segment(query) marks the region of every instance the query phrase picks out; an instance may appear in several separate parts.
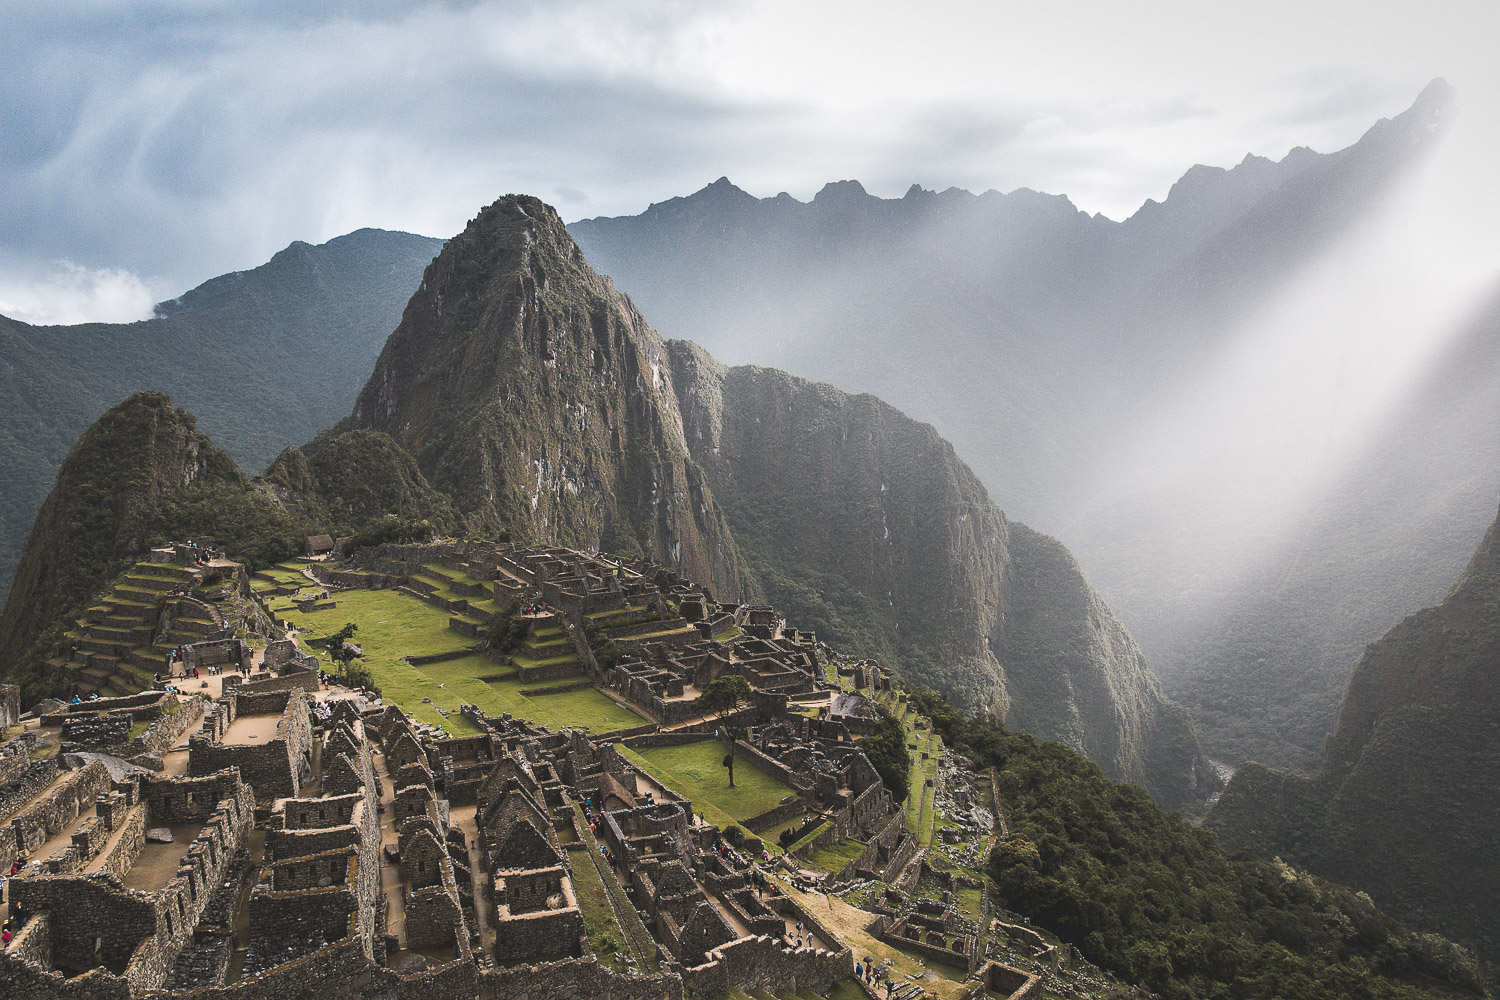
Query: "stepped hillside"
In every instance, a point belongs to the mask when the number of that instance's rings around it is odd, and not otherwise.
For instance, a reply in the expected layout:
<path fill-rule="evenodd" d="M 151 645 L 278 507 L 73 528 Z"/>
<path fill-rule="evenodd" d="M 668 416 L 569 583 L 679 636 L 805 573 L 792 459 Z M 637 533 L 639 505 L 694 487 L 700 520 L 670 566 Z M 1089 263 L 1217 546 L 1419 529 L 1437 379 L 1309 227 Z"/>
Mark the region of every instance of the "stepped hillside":
<path fill-rule="evenodd" d="M 1431 568 L 1461 566 L 1471 536 L 1488 522 L 1487 498 L 1500 483 L 1500 437 L 1489 435 L 1477 464 L 1415 444 L 1449 432 L 1466 442 L 1480 435 L 1442 404 L 1461 395 L 1452 379 L 1424 388 L 1422 434 L 1392 420 L 1346 481 L 1323 483 L 1323 499 L 1292 526 L 1269 504 L 1217 505 L 1224 495 L 1201 488 L 1197 464 L 1179 478 L 1143 474 L 1146 464 L 1190 446 L 1192 433 L 1217 414 L 1218 395 L 1162 432 L 1162 415 L 1218 371 L 1242 321 L 1278 301 L 1288 282 L 1374 219 L 1439 141 L 1452 106 L 1451 88 L 1436 80 L 1406 112 L 1375 124 L 1357 144 L 1330 154 L 1296 148 L 1279 161 L 1251 155 L 1231 169 L 1193 166 L 1159 203 L 1150 201 L 1123 223 L 1081 212 L 1066 198 L 1023 189 L 1004 194 L 913 188 L 897 200 L 874 197 L 853 180 L 829 184 L 810 201 L 753 197 L 722 178 L 695 194 L 655 204 L 639 216 L 580 220 L 569 227 L 592 262 L 615 279 L 667 336 L 694 340 L 726 363 L 770 365 L 879 397 L 935 427 L 967 457 L 1001 508 L 1069 543 L 1175 695 L 1184 695 L 1213 752 L 1233 762 L 1248 756 L 1314 769 L 1350 668 L 1363 647 L 1402 616 L 1441 595 Z M 1255 546 L 1256 572 L 1218 554 L 1233 540 L 1286 539 L 1285 547 Z M 1357 541 L 1386 536 L 1413 540 L 1394 549 Z M 1500 363 L 1478 377 L 1500 387 Z M 1122 470 L 1123 457 L 1143 452 L 1140 463 Z M 1331 400 L 1347 386 L 1319 386 Z M 1354 587 L 1383 580 L 1378 594 Z M 1284 583 L 1302 596 L 1286 601 Z"/>
<path fill-rule="evenodd" d="M 1500 761 L 1500 518 L 1490 527 L 1466 570 L 1441 604 L 1412 614 L 1369 647 L 1353 674 L 1319 774 L 1309 779 L 1254 765 L 1236 773 L 1206 822 L 1228 843 L 1283 857 L 1366 891 L 1395 915 L 1472 945 L 1491 965 L 1500 957 L 1500 867 L 1493 850 L 1493 833 L 1500 821 L 1500 788 L 1494 780 Z"/>
<path fill-rule="evenodd" d="M 157 308 L 157 318 L 138 323 L 37 327 L 0 317 L 0 393 L 13 402 L 0 417 L 0 466 L 8 471 L 7 489 L 0 491 L 0 597 L 11 583 L 25 536 L 70 446 L 97 416 L 135 390 L 163 390 L 200 418 L 202 427 L 245 468 L 261 470 L 285 447 L 305 441 L 346 413 L 401 310 L 442 241 L 408 234 L 366 229 L 317 246 L 294 242 L 261 267 L 218 277 Z"/>
<path fill-rule="evenodd" d="M 425 481 L 449 497 L 463 531 L 647 555 L 709 584 L 725 599 L 772 596 L 798 618 L 948 693 L 968 707 L 1006 710 L 1036 720 L 1041 735 L 1062 737 L 1093 753 L 1114 774 L 1146 783 L 1174 803 L 1204 792 L 1204 765 L 1180 711 L 1163 700 L 1135 648 L 1069 559 L 1036 559 L 1045 572 L 1007 581 L 1007 521 L 946 442 L 885 404 L 767 371 L 729 373 L 688 344 L 665 345 L 630 302 L 591 269 L 551 208 L 532 198 L 510 196 L 483 210 L 432 264 L 340 433 L 366 429 L 385 433 L 411 452 Z M 1087 620 L 1018 613 L 1019 625 L 1003 628 L 997 616 L 1023 587 L 1054 587 L 1088 595 L 1073 606 Z M 1021 706 L 1007 692 L 1008 677 L 1053 669 L 1074 671 L 1068 690 L 1029 688 L 1061 705 Z"/>
<path fill-rule="evenodd" d="M 1137 648 L 1061 544 L 1007 519 L 950 445 L 931 426 L 916 422 L 872 396 L 854 396 L 774 370 L 748 366 L 726 369 L 693 343 L 668 342 L 689 448 L 704 470 L 745 557 L 771 602 L 842 648 L 900 665 L 906 682 L 939 690 L 957 706 L 1000 714 L 1009 726 L 1080 749 L 1113 776 L 1144 785 L 1163 801 L 1177 806 L 1205 796 L 1212 779 L 1184 710 L 1163 697 Z"/>
<path fill-rule="evenodd" d="M 193 489 L 247 486 L 233 460 L 198 431 L 193 415 L 175 408 L 163 393 L 139 393 L 103 414 L 72 447 L 27 539 L 0 624 L 0 677 L 18 677 L 37 664 L 34 648 L 46 628 L 80 610 L 82 604 L 144 552 L 162 501 Z"/>

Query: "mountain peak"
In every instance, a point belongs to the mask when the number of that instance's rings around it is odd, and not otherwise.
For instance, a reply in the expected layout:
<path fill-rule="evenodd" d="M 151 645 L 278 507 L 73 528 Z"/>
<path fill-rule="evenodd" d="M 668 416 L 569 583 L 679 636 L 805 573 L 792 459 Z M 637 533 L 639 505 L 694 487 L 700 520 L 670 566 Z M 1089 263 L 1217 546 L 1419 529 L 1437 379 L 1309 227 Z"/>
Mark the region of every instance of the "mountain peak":
<path fill-rule="evenodd" d="M 843 180 L 828 183 L 816 194 L 813 200 L 814 204 L 847 204 L 865 200 L 870 197 L 859 181 L 855 180 Z"/>

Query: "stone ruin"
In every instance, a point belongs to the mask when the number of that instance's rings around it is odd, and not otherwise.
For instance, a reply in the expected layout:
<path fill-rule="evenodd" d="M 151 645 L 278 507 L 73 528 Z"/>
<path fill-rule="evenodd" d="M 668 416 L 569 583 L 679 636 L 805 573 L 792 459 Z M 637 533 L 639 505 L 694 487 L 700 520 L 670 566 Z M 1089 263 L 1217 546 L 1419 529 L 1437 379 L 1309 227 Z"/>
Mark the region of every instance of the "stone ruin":
<path fill-rule="evenodd" d="M 362 550 L 360 565 L 318 563 L 330 586 L 410 584 L 413 566 L 437 561 L 483 583 L 478 594 L 547 602 L 556 624 L 595 622 L 624 656 L 594 677 L 673 733 L 652 726 L 598 738 L 463 709 L 478 734 L 450 738 L 390 707 L 347 699 L 319 707 L 297 677 L 310 672 L 294 645 L 273 642 L 266 652 L 274 677 L 226 687 L 176 759 L 183 773 L 151 773 L 68 754 L 36 761 L 33 731 L 0 745 L 0 858 L 21 854 L 35 861 L 5 894 L 21 931 L 0 954 L 0 996 L 76 1000 L 193 997 L 197 1000 L 258 1000 L 305 995 L 430 1000 L 609 997 L 613 1000 L 681 1000 L 686 995 L 822 991 L 850 976 L 856 956 L 822 920 L 774 882 L 757 879 L 761 834 L 801 817 L 865 847 L 841 876 L 895 881 L 921 866 L 904 815 L 857 744 L 879 717 L 864 695 L 835 694 L 822 671 L 831 651 L 766 607 L 726 604 L 660 567 L 550 548 L 444 543 Z M 689 800 L 632 765 L 620 749 L 717 738 L 731 741 L 740 766 L 765 770 L 792 790 L 778 805 L 728 831 L 703 821 Z M 917 904 L 888 913 L 883 932 L 922 953 L 977 973 L 977 989 L 1025 989 L 1025 975 L 978 953 L 976 928 L 952 910 Z M 144 721 L 155 725 L 173 695 L 56 707 L 48 717 L 75 746 L 109 743 Z M 710 720 L 692 703 L 709 683 L 733 673 L 748 681 L 750 702 Z M 589 930 L 602 919 L 619 937 L 599 952 Z M 873 664 L 859 665 L 871 695 L 889 678 Z M 953 775 L 952 805 L 971 809 L 962 775 Z M 200 655 L 221 648 L 231 663 L 242 651 L 215 637 Z"/>

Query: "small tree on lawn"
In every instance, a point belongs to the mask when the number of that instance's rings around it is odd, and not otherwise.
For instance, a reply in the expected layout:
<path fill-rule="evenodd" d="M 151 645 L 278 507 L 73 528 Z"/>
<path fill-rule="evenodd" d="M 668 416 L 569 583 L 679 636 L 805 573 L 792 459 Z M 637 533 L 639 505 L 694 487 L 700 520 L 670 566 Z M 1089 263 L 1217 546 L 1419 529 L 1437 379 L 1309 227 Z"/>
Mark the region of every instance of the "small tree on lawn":
<path fill-rule="evenodd" d="M 715 711 L 734 708 L 740 701 L 749 699 L 750 687 L 744 677 L 737 674 L 727 674 L 716 679 L 708 684 L 696 700 L 696 704 L 706 712 Z"/>

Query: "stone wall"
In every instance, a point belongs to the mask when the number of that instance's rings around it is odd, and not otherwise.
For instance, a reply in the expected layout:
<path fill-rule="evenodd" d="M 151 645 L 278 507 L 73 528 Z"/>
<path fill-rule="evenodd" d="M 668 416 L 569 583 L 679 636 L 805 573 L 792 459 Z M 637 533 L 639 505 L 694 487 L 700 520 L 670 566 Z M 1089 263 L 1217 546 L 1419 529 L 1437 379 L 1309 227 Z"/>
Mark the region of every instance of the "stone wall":
<path fill-rule="evenodd" d="M 804 792 L 809 790 L 810 786 L 806 779 L 798 775 L 779 761 L 773 759 L 754 746 L 739 739 L 736 743 L 736 757 L 749 760 L 756 766 L 794 788 Z"/>
<path fill-rule="evenodd" d="M 93 805 L 97 797 L 110 789 L 111 779 L 107 768 L 95 759 L 66 777 L 35 800 L 11 822 L 18 848 L 26 854 L 36 850 Z"/>
<path fill-rule="evenodd" d="M 707 964 L 682 969 L 683 984 L 695 994 L 703 996 L 720 996 L 733 990 L 748 991 L 759 989 L 776 992 L 827 992 L 836 981 L 852 976 L 854 961 L 850 949 L 845 947 L 836 952 L 810 948 L 790 949 L 768 935 L 741 938 L 709 951 Z"/>
<path fill-rule="evenodd" d="M 759 833 L 776 826 L 801 814 L 806 808 L 800 797 L 789 803 L 782 804 L 747 820 L 740 824 L 753 833 Z"/>
<path fill-rule="evenodd" d="M 202 698 L 192 697 L 180 701 L 177 711 L 157 716 L 145 732 L 131 741 L 132 753 L 165 751 L 175 745 L 182 735 L 194 726 L 200 724 L 204 715 L 206 702 Z"/>
<path fill-rule="evenodd" d="M 147 809 L 137 805 L 124 816 L 122 824 L 124 828 L 120 836 L 104 855 L 101 864 L 101 870 L 122 879 L 144 846 L 147 826 Z"/>
<path fill-rule="evenodd" d="M 71 716 L 64 721 L 61 737 L 66 749 L 77 749 L 111 747 L 126 742 L 133 723 L 131 716 L 125 712 L 101 712 L 96 714 Z"/>
<path fill-rule="evenodd" d="M 3 684 L 0 688 L 0 731 L 18 723 L 21 715 L 20 698 L 20 690 L 17 685 Z"/>
<path fill-rule="evenodd" d="M 30 753 L 34 743 L 29 739 L 15 739 L 0 745 L 0 790 L 22 780 L 30 763 Z M 4 797 L 0 797 L 1 804 Z"/>
<path fill-rule="evenodd" d="M 127 981 L 100 968 L 71 980 L 66 979 L 59 973 L 46 971 L 29 964 L 8 950 L 0 952 L 0 995 L 9 1000 L 132 1000 Z"/>
<path fill-rule="evenodd" d="M 310 768 L 313 737 L 306 692 L 297 687 L 289 692 L 231 694 L 227 708 L 223 702 L 204 725 L 203 730 L 190 741 L 189 770 L 195 776 L 209 774 L 228 768 L 238 768 L 242 779 L 254 787 L 256 798 L 267 799 L 294 797 Z M 266 714 L 280 710 L 281 714 L 274 737 L 261 745 L 231 746 L 219 741 L 233 719 L 247 715 Z"/>
<path fill-rule="evenodd" d="M 317 692 L 322 689 L 322 682 L 317 672 L 313 671 L 297 669 L 282 675 L 243 682 L 236 688 L 236 692 L 241 695 L 285 692 L 295 688 L 310 692 Z"/>

